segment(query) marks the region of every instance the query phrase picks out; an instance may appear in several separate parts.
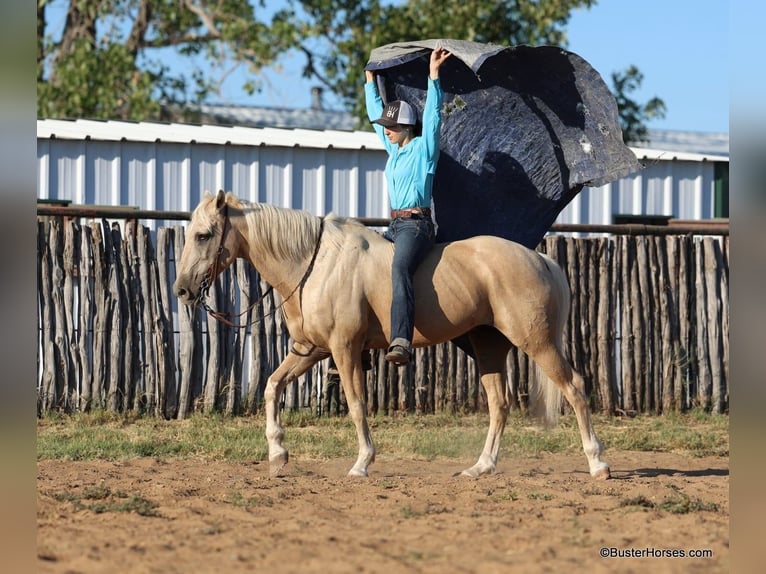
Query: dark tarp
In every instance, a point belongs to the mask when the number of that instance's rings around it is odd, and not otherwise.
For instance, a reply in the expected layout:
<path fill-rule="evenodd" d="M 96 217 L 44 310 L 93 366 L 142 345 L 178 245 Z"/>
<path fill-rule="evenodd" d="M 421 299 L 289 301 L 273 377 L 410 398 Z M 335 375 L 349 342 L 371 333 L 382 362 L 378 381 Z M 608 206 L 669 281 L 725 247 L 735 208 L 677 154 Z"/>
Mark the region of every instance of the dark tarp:
<path fill-rule="evenodd" d="M 600 75 L 580 56 L 557 47 L 502 46 L 446 39 L 390 44 L 373 50 L 366 69 L 376 71 L 383 101 L 406 100 L 422 113 L 431 51 L 439 44 L 454 55 L 441 66 L 440 77 L 445 96 L 442 112 L 441 152 L 434 185 L 435 218 L 439 225 L 437 241 L 450 241 L 483 234 L 499 235 L 534 249 L 561 211 L 584 186 L 600 186 L 641 169 L 639 162 L 622 140 L 616 102 Z"/>

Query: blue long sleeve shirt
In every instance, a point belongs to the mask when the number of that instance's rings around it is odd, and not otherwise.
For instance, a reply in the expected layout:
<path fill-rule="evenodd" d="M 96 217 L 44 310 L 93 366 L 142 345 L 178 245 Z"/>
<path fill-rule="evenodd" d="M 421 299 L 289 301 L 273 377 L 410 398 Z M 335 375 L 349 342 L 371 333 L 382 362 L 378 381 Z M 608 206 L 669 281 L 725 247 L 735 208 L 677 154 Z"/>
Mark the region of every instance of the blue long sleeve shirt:
<path fill-rule="evenodd" d="M 441 120 L 440 113 L 443 97 L 439 79 L 428 78 L 426 99 L 422 116 L 422 134 L 416 137 L 402 147 L 389 141 L 384 132 L 384 127 L 378 124 L 373 124 L 375 130 L 385 147 L 389 156 L 386 164 L 385 171 L 391 208 L 396 210 L 418 207 L 427 207 L 431 206 L 433 180 L 439 156 L 439 139 Z M 385 107 L 374 82 L 365 83 L 366 108 L 370 121 L 379 119 Z"/>

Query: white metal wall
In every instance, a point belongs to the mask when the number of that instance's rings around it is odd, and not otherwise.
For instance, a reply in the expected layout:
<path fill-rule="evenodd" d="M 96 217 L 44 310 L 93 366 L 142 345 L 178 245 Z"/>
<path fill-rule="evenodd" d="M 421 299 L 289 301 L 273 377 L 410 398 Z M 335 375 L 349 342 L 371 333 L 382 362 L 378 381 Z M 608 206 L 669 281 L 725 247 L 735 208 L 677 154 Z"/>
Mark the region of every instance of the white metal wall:
<path fill-rule="evenodd" d="M 270 148 L 200 144 L 107 142 L 60 140 L 39 140 L 38 145 L 38 199 L 70 200 L 74 204 L 131 206 L 151 210 L 190 211 L 198 204 L 205 190 L 213 192 L 222 189 L 235 192 L 240 198 L 309 211 L 321 215 L 332 212 L 342 215 L 365 217 L 387 217 L 388 203 L 381 152 L 369 150 L 326 150 L 291 148 Z"/>
<path fill-rule="evenodd" d="M 320 216 L 329 212 L 360 217 L 387 217 L 389 205 L 384 174 L 385 152 L 373 133 L 259 128 L 228 128 L 171 124 L 136 124 L 124 122 L 106 122 L 39 120 L 38 125 L 38 199 L 64 199 L 76 204 L 136 206 L 140 209 L 190 211 L 196 206 L 205 190 L 224 189 L 246 199 L 307 210 Z M 560 223 L 611 224 L 613 214 L 666 215 L 682 219 L 700 219 L 714 217 L 714 162 L 729 158 L 635 149 L 645 166 L 644 170 L 598 188 L 585 188 L 558 216 Z"/>
<path fill-rule="evenodd" d="M 560 214 L 557 221 L 563 223 L 611 224 L 613 214 L 652 215 L 665 215 L 680 219 L 707 219 L 715 217 L 715 197 L 714 164 L 710 162 L 669 160 L 652 162 L 639 172 L 603 186 L 595 188 L 584 188 Z"/>

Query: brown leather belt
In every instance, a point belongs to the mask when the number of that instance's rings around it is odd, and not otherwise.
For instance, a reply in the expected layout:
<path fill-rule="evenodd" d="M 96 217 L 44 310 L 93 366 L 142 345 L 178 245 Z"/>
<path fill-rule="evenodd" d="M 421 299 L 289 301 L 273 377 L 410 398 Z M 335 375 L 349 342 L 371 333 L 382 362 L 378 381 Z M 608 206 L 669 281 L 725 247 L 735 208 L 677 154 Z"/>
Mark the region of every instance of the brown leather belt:
<path fill-rule="evenodd" d="M 404 219 L 428 217 L 432 216 L 431 215 L 431 209 L 427 207 L 417 207 L 408 209 L 394 210 L 391 211 L 391 219 L 401 218 Z"/>

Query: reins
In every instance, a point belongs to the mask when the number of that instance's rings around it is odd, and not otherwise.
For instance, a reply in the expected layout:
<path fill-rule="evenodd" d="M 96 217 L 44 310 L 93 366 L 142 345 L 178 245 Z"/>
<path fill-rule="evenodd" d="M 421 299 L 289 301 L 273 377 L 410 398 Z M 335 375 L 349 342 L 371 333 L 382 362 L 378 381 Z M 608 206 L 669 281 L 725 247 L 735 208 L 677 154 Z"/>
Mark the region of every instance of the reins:
<path fill-rule="evenodd" d="M 225 237 L 227 230 L 230 226 L 228 211 L 228 204 L 226 204 L 224 212 L 224 224 L 214 264 L 209 269 L 201 283 L 196 303 L 201 305 L 211 317 L 231 327 L 238 328 L 245 328 L 263 320 L 258 318 L 246 324 L 235 323 L 229 318 L 237 318 L 247 314 L 257 305 L 261 303 L 274 288 L 270 285 L 262 295 L 242 312 L 235 315 L 214 310 L 206 301 L 209 291 L 219 272 L 221 256 L 223 254 Z M 312 256 L 305 272 L 297 286 L 284 298 L 282 302 L 269 313 L 264 315 L 263 319 L 274 314 L 298 291 L 299 295 L 299 306 L 302 306 L 302 299 L 303 289 L 313 269 L 318 253 L 324 229 L 324 219 L 320 219 L 319 231 Z"/>

